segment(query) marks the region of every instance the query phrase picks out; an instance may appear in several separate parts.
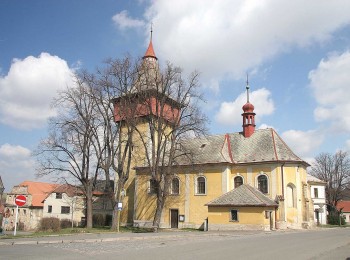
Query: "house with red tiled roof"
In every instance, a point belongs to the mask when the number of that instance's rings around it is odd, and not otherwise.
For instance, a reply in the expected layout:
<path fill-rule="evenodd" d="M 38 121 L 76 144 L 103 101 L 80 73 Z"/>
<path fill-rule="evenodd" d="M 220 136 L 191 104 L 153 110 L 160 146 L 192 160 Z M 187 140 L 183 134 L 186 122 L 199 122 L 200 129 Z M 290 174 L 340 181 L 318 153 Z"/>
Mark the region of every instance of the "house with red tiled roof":
<path fill-rule="evenodd" d="M 25 230 L 33 230 L 37 228 L 40 221 L 42 217 L 44 203 L 43 202 L 47 195 L 54 189 L 60 185 L 48 183 L 28 181 L 24 181 L 18 185 L 13 187 L 10 193 L 7 194 L 5 206 L 6 207 L 5 211 L 9 211 L 10 215 L 5 220 L 3 226 L 5 230 L 13 230 L 15 225 L 16 209 L 15 198 L 19 195 L 24 195 L 26 198 L 26 203 L 18 209 L 18 228 Z"/>
<path fill-rule="evenodd" d="M 67 220 L 71 221 L 73 226 L 83 225 L 85 221 L 85 197 L 81 188 L 80 187 L 67 184 L 62 184 L 57 187 L 53 190 L 47 195 L 43 202 L 44 205 L 43 210 L 43 217 L 53 217 L 57 218 L 61 220 Z M 107 219 L 111 219 L 111 217 L 107 217 L 107 214 L 111 216 L 113 207 L 110 199 L 104 195 L 106 194 L 98 190 L 93 192 L 93 214 L 101 214 L 105 220 Z"/>
<path fill-rule="evenodd" d="M 8 216 L 5 220 L 3 226 L 5 230 L 13 230 L 15 225 L 16 209 L 15 198 L 19 195 L 24 195 L 26 198 L 26 204 L 18 208 L 18 229 L 29 230 L 34 230 L 38 228 L 41 220 L 44 217 L 54 217 L 63 220 L 72 221 L 75 226 L 80 225 L 85 222 L 85 197 L 81 188 L 79 187 L 67 184 L 55 184 L 42 182 L 24 181 L 18 185 L 14 186 L 10 193 L 7 194 L 5 206 L 5 211 L 9 212 Z M 110 199 L 102 190 L 97 190 L 93 192 L 93 214 L 101 214 L 104 219 L 111 219 L 111 217 L 107 217 L 107 214 L 111 216 L 113 207 Z"/>
<path fill-rule="evenodd" d="M 342 201 L 344 200 L 338 202 L 336 208 L 337 206 L 337 210 L 342 212 L 344 217 L 345 217 L 345 221 L 349 223 L 350 221 L 350 202 L 349 200 L 345 201 L 346 200 Z"/>

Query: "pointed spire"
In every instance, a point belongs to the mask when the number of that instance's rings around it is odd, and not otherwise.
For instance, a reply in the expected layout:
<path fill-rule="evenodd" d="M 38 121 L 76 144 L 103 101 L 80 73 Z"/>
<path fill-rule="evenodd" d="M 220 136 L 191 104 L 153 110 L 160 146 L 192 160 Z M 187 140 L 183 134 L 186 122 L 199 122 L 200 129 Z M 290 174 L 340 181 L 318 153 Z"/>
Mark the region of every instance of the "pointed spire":
<path fill-rule="evenodd" d="M 153 24 L 151 24 L 150 37 L 151 35 L 150 40 L 150 42 L 145 54 L 143 58 L 143 59 L 148 58 L 155 58 L 157 61 L 157 58 L 154 51 L 152 42 L 153 30 Z"/>
<path fill-rule="evenodd" d="M 246 77 L 247 75 L 246 85 L 247 99 L 247 103 L 249 103 L 249 86 L 248 73 L 247 73 Z"/>
<path fill-rule="evenodd" d="M 244 137 L 248 138 L 249 137 L 254 133 L 255 129 L 255 119 L 254 106 L 249 101 L 249 86 L 248 73 L 247 76 L 246 85 L 247 99 L 247 103 L 242 107 L 243 111 L 242 118 L 243 116 L 243 133 Z"/>

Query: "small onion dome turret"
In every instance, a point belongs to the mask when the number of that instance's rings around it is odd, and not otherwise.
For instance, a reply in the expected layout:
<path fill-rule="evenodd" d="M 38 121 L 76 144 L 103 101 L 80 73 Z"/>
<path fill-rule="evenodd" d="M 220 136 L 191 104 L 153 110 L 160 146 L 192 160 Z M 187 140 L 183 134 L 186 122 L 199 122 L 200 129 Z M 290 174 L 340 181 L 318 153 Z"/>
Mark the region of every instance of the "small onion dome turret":
<path fill-rule="evenodd" d="M 252 104 L 248 102 L 242 107 L 242 108 L 245 113 L 249 112 L 253 112 L 254 111 L 254 107 L 253 104 Z"/>

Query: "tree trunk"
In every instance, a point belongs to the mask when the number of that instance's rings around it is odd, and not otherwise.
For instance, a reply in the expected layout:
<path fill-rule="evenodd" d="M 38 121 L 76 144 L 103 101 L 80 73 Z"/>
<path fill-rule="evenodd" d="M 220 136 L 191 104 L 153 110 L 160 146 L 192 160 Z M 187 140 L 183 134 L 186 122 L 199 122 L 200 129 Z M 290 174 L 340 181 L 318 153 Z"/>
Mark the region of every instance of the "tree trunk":
<path fill-rule="evenodd" d="M 153 231 L 157 233 L 160 226 L 160 224 L 162 212 L 164 205 L 164 198 L 162 194 L 161 193 L 160 195 L 161 191 L 158 191 L 157 198 L 157 205 L 155 214 L 153 224 Z"/>
<path fill-rule="evenodd" d="M 93 191 L 89 190 L 86 195 L 86 228 L 91 228 L 93 227 L 92 218 L 92 192 Z"/>

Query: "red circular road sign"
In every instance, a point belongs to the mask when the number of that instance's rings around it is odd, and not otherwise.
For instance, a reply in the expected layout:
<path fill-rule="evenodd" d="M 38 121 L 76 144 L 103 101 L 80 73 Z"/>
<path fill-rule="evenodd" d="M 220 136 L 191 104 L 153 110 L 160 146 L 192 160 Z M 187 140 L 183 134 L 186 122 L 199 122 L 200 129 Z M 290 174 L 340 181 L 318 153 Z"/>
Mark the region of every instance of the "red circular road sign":
<path fill-rule="evenodd" d="M 22 195 L 18 195 L 18 197 L 17 195 L 15 199 L 15 203 L 17 206 L 21 206 L 25 205 L 26 201 L 26 197 Z"/>

